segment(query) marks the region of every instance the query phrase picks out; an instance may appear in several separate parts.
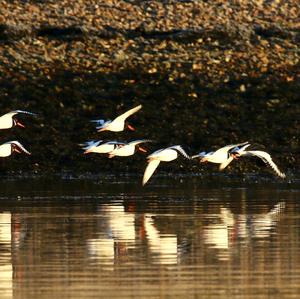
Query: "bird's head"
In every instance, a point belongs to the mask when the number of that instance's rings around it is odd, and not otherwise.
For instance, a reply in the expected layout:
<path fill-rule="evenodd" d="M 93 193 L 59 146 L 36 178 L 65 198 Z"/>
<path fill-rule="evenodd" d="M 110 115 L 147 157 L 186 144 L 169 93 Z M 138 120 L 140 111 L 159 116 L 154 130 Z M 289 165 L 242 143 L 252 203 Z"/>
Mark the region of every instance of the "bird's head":
<path fill-rule="evenodd" d="M 15 152 L 20 154 L 23 153 L 30 155 L 32 154 L 24 148 L 19 142 L 15 141 L 13 142 L 11 142 L 11 146 L 12 152 Z"/>

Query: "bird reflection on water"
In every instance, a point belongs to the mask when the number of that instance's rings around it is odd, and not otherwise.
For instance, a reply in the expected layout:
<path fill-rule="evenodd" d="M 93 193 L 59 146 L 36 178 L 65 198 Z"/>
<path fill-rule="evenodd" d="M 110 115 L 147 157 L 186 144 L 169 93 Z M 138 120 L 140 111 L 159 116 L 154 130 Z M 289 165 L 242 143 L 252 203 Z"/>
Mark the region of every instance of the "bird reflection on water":
<path fill-rule="evenodd" d="M 11 245 L 12 241 L 11 220 L 11 212 L 2 212 L 0 215 L 0 251 L 1 257 L 0 262 L 0 282 L 1 280 L 0 288 L 1 298 L 12 298 L 13 276 L 13 266 L 11 262 L 12 256 L 12 249 Z"/>
<path fill-rule="evenodd" d="M 96 296 L 101 293 L 117 296 L 121 285 L 124 297 L 128 297 L 133 292 L 140 294 L 148 291 L 159 297 L 158 289 L 163 290 L 168 295 L 181 294 L 188 289 L 191 294 L 214 295 L 210 292 L 228 292 L 228 282 L 216 279 L 217 275 L 230 279 L 231 275 L 241 283 L 246 279 L 253 280 L 262 292 L 267 288 L 265 279 L 270 279 L 263 271 L 258 281 L 257 271 L 251 272 L 252 267 L 263 269 L 275 268 L 272 273 L 278 281 L 286 282 L 285 269 L 298 269 L 297 256 L 298 244 L 293 235 L 296 227 L 300 227 L 299 218 L 295 217 L 297 209 L 299 192 L 260 190 L 216 189 L 175 190 L 163 188 L 148 193 L 139 191 L 133 192 L 131 184 L 126 187 L 117 185 L 108 191 L 103 187 L 101 193 L 78 196 L 53 196 L 43 193 L 36 197 L 23 197 L 18 201 L 14 201 L 15 196 L 2 198 L 2 212 L 0 212 L 0 245 L 1 293 L 38 298 L 38 294 L 45 292 L 45 299 L 58 294 L 75 298 L 84 298 L 84 296 Z M 292 283 L 287 282 L 288 290 L 294 289 Z M 284 258 L 289 255 L 293 262 Z M 269 264 L 263 261 L 268 256 Z M 280 267 L 275 266 L 280 262 Z"/>
<path fill-rule="evenodd" d="M 245 214 L 233 214 L 227 207 L 221 207 L 219 214 L 212 216 L 210 214 L 210 222 L 214 218 L 218 220 L 218 223 L 213 223 L 204 227 L 203 232 L 203 239 L 205 244 L 212 248 L 218 249 L 219 251 L 218 255 L 220 259 L 226 260 L 230 258 L 230 254 L 233 248 L 237 243 L 244 244 L 250 243 L 251 239 L 255 238 L 258 239 L 265 239 L 269 238 L 272 232 L 283 213 L 285 206 L 285 202 L 278 202 L 269 212 L 261 214 L 253 214 L 249 215 Z"/>

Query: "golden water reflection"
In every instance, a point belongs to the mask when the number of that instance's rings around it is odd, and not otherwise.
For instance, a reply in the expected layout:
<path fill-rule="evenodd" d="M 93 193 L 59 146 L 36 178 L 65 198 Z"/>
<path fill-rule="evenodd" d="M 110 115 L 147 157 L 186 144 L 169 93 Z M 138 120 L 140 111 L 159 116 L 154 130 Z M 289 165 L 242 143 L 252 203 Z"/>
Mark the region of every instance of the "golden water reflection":
<path fill-rule="evenodd" d="M 230 209 L 223 207 L 220 208 L 219 214 L 209 216 L 211 220 L 214 219 L 218 223 L 213 223 L 205 226 L 203 229 L 203 237 L 204 243 L 208 245 L 208 247 L 219 249 L 219 253 L 218 254 L 219 258 L 225 260 L 230 259 L 230 254 L 236 243 L 242 244 L 251 242 L 251 239 L 264 239 L 267 241 L 273 231 L 276 230 L 276 225 L 282 216 L 284 211 L 285 206 L 285 202 L 279 202 L 268 212 L 260 214 L 233 214 Z"/>
<path fill-rule="evenodd" d="M 270 293 L 274 292 L 273 298 L 297 298 L 292 295 L 299 291 L 300 280 L 299 232 L 300 228 L 299 205 L 294 193 L 293 198 L 270 201 L 230 200 L 196 198 L 186 200 L 146 199 L 117 198 L 110 200 L 96 198 L 88 202 L 84 200 L 66 205 L 60 201 L 51 203 L 27 206 L 20 204 L 0 213 L 0 286 L 1 298 L 50 298 L 54 296 L 81 298 L 103 294 L 118 297 L 151 297 L 162 298 L 174 295 L 181 297 L 202 295 L 206 298 L 250 298 L 254 294 L 259 298 L 267 298 Z"/>
<path fill-rule="evenodd" d="M 13 275 L 12 254 L 11 241 L 12 241 L 11 218 L 11 212 L 2 212 L 0 215 L 0 273 L 0 290 L 1 298 L 12 298 L 13 290 Z"/>

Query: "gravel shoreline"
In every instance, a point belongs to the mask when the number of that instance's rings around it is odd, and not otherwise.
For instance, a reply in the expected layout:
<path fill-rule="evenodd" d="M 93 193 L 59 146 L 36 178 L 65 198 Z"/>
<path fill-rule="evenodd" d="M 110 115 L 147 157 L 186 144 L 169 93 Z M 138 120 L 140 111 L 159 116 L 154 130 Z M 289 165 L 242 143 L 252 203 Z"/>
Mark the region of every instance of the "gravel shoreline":
<path fill-rule="evenodd" d="M 183 144 L 191 154 L 234 142 L 249 141 L 265 145 L 283 170 L 287 169 L 292 172 L 299 167 L 300 93 L 299 61 L 300 25 L 300 5 L 299 1 L 204 1 L 70 1 L 15 1 L 3 0 L 0 4 L 0 105 L 2 113 L 15 109 L 26 109 L 40 114 L 39 118 L 33 119 L 24 116 L 26 130 L 15 129 L 2 133 L 1 142 L 17 138 L 34 154 L 30 157 L 19 156 L 3 161 L 2 169 L 6 171 L 13 169 L 54 172 L 63 170 L 94 171 L 98 168 L 115 171 L 140 171 L 145 165 L 144 155 L 126 159 L 107 160 L 103 157 L 83 157 L 77 144 L 88 139 L 112 139 L 131 140 L 137 138 L 148 138 L 156 140 L 156 144 L 150 146 L 149 151 L 172 144 Z M 138 129 L 135 133 L 126 132 L 122 134 L 96 133 L 88 120 L 98 117 L 111 118 L 140 103 L 144 109 L 131 119 Z M 227 170 L 233 172 L 256 169 L 252 164 L 241 162 Z M 188 170 L 199 171 L 198 165 L 171 163 L 166 169 L 187 166 Z"/>

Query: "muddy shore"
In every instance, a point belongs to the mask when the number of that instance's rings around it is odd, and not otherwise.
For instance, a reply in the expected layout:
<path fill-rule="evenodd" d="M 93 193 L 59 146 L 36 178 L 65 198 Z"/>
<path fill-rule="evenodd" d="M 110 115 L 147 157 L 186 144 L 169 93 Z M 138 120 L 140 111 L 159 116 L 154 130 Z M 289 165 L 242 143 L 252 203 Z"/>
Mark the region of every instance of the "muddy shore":
<path fill-rule="evenodd" d="M 155 140 L 148 147 L 149 152 L 174 144 L 182 144 L 189 154 L 215 149 L 228 143 L 248 141 L 264 145 L 281 169 L 290 173 L 297 172 L 300 166 L 300 147 L 299 143 L 300 121 L 300 47 L 300 4 L 298 0 L 278 1 L 167 1 L 69 1 L 19 1 L 3 0 L 0 4 L 0 102 L 1 114 L 17 109 L 28 110 L 38 113 L 39 117 L 20 116 L 27 128 L 1 131 L 1 142 L 17 139 L 32 152 L 31 156 L 18 155 L 1 161 L 1 173 L 19 172 L 54 173 L 67 170 L 76 173 L 106 171 L 116 172 L 133 171 L 142 172 L 145 165 L 145 155 L 124 158 L 108 159 L 102 156 L 84 155 L 77 144 L 91 139 L 118 140 L 129 140 L 147 138 Z M 134 132 L 114 133 L 97 133 L 89 120 L 97 118 L 112 118 L 141 103 L 144 108 L 129 120 L 138 129 Z M 165 164 L 164 169 L 187 172 L 216 171 L 215 167 L 200 167 L 195 161 Z M 227 172 L 257 171 L 259 166 L 241 160 L 229 168 Z"/>

